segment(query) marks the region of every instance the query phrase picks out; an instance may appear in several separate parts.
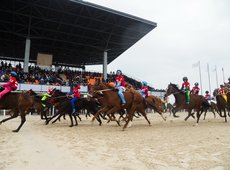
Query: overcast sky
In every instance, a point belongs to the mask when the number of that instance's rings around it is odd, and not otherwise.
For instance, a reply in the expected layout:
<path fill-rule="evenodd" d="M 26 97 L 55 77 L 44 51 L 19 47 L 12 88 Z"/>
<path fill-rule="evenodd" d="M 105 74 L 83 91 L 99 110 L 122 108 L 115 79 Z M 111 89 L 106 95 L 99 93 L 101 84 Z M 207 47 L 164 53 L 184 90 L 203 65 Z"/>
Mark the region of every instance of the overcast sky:
<path fill-rule="evenodd" d="M 201 73 L 203 89 L 203 93 L 209 89 L 207 66 L 208 63 L 210 68 L 211 90 L 217 87 L 216 76 L 214 70 L 216 64 L 218 80 L 219 86 L 223 81 L 223 75 L 222 68 L 224 68 L 225 82 L 230 76 L 230 4 L 230 0 L 192 0 L 188 1 L 182 0 L 99 0 L 87 0 L 90 2 L 120 11 L 149 20 L 157 23 L 158 26 L 124 53 L 108 65 L 108 72 L 120 69 L 126 74 L 137 79 L 146 81 L 154 87 L 160 89 L 165 89 L 170 82 L 181 85 L 183 76 L 187 76 L 192 86 L 195 82 L 199 82 L 199 71 L 198 67 L 192 69 L 192 65 L 200 61 L 201 67 Z M 87 69 L 101 71 L 101 66 L 87 67 Z M 132 59 L 132 65 L 128 64 Z"/>

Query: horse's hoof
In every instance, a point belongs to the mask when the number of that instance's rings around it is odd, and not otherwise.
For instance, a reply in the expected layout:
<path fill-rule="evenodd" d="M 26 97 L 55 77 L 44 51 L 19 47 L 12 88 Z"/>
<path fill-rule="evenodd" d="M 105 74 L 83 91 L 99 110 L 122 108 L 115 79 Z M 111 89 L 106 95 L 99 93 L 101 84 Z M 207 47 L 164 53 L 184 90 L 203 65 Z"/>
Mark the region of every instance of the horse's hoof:
<path fill-rule="evenodd" d="M 1 120 L 0 125 L 3 123 Z"/>
<path fill-rule="evenodd" d="M 12 130 L 12 132 L 16 133 L 20 130 Z"/>
<path fill-rule="evenodd" d="M 73 125 L 69 125 L 69 127 L 73 127 Z"/>

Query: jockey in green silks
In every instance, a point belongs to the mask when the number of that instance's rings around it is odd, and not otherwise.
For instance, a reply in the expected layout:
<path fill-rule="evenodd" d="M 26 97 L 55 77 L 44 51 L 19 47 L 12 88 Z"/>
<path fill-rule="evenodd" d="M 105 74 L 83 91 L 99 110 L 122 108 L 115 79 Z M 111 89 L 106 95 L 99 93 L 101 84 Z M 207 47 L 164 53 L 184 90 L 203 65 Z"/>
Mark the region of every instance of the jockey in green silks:
<path fill-rule="evenodd" d="M 49 107 L 49 104 L 48 104 L 47 99 L 48 97 L 51 97 L 51 95 L 50 94 L 52 91 L 53 89 L 52 87 L 48 87 L 48 90 L 47 93 L 42 94 L 42 99 L 41 100 L 42 105 L 45 108 L 46 106 Z M 47 106 L 48 105 L 48 106 Z"/>
<path fill-rule="evenodd" d="M 183 77 L 183 79 L 182 90 L 185 91 L 186 99 L 186 104 L 189 104 L 190 102 L 190 83 L 188 82 L 188 78 L 187 77 Z"/>

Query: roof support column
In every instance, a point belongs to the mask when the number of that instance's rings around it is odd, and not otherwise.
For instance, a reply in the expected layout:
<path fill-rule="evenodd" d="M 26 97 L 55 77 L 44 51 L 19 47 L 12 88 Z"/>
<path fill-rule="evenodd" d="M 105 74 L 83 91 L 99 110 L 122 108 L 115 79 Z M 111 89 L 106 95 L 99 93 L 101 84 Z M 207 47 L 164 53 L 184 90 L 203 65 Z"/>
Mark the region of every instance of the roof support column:
<path fill-rule="evenodd" d="M 107 78 L 107 51 L 104 51 L 103 62 L 103 79 L 106 80 Z"/>
<path fill-rule="evenodd" d="M 28 72 L 29 57 L 30 53 L 30 47 L 31 41 L 29 37 L 26 39 L 25 50 L 24 63 L 23 68 L 24 72 Z"/>

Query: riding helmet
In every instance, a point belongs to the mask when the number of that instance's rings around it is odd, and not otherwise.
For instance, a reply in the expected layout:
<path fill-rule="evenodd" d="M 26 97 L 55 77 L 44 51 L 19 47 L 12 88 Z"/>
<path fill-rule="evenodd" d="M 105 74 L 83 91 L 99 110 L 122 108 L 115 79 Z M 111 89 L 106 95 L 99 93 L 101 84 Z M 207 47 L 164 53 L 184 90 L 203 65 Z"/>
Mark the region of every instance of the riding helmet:
<path fill-rule="evenodd" d="M 120 72 L 118 73 L 122 74 L 122 71 L 121 70 L 117 70 L 116 73 Z"/>
<path fill-rule="evenodd" d="M 196 86 L 198 86 L 200 84 L 196 82 L 195 85 Z"/>
<path fill-rule="evenodd" d="M 10 73 L 10 74 L 15 77 L 17 76 L 17 73 L 13 71 Z"/>
<path fill-rule="evenodd" d="M 183 81 L 188 81 L 188 78 L 187 77 L 183 77 Z"/>
<path fill-rule="evenodd" d="M 147 86 L 147 82 L 145 81 L 144 81 L 141 83 L 145 86 Z"/>
<path fill-rule="evenodd" d="M 205 91 L 205 93 L 209 93 L 209 91 Z"/>

